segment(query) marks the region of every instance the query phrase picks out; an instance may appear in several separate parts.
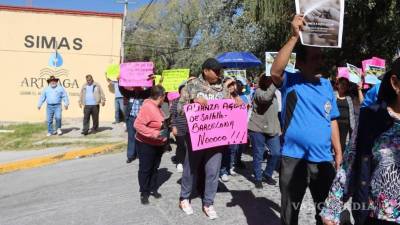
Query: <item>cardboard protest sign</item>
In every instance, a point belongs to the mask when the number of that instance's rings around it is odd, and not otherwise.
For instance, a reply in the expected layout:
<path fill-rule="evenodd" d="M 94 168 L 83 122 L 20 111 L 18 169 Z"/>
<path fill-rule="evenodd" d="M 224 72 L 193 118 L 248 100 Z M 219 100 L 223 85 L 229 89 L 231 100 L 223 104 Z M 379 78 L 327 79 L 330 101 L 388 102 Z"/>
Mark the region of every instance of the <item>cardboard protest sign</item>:
<path fill-rule="evenodd" d="M 246 74 L 246 70 L 224 70 L 224 76 L 235 77 L 239 77 L 237 76 L 245 78 L 247 77 Z"/>
<path fill-rule="evenodd" d="M 271 76 L 270 71 L 273 63 L 275 59 L 278 54 L 278 52 L 267 52 L 265 53 L 266 69 L 266 76 Z M 294 73 L 296 72 L 295 68 L 296 60 L 296 53 L 292 53 L 289 59 L 289 61 L 285 69 L 285 71 L 289 72 L 290 73 Z"/>
<path fill-rule="evenodd" d="M 161 84 L 161 80 L 162 76 L 160 75 L 155 75 L 155 85 L 157 85 Z"/>
<path fill-rule="evenodd" d="M 193 150 L 196 151 L 218 146 L 247 143 L 247 117 L 248 117 L 246 105 L 237 106 L 232 99 L 224 99 L 222 100 L 209 100 L 207 106 L 201 106 L 197 103 L 185 105 L 184 108 L 186 117 L 188 122 L 188 126 Z"/>
<path fill-rule="evenodd" d="M 296 8 L 296 13 L 304 15 L 306 25 L 300 36 L 302 44 L 304 45 L 320 47 L 325 47 L 340 48 L 342 44 L 343 25 L 344 13 L 344 0 L 295 0 Z"/>
<path fill-rule="evenodd" d="M 167 95 L 168 100 L 171 101 L 172 101 L 180 97 L 180 94 L 177 92 L 169 92 Z"/>
<path fill-rule="evenodd" d="M 116 64 L 111 64 L 113 65 L 108 66 L 106 70 L 106 77 L 111 80 L 114 81 L 116 81 L 118 78 L 120 74 L 120 65 Z"/>
<path fill-rule="evenodd" d="M 170 70 L 164 70 L 162 74 L 162 78 L 163 80 L 162 84 L 166 91 L 167 92 L 178 92 L 179 85 L 184 81 L 188 79 L 190 71 L 190 69 L 174 69 Z"/>
<path fill-rule="evenodd" d="M 362 76 L 361 69 L 351 64 L 347 64 L 347 68 L 349 73 L 349 80 L 350 82 L 358 84 L 359 83 L 363 80 L 361 80 Z"/>
<path fill-rule="evenodd" d="M 154 66 L 153 62 L 130 62 L 128 63 L 124 63 L 120 65 L 120 77 L 119 82 L 120 86 L 129 87 L 152 87 L 153 85 L 153 80 L 149 79 L 149 76 L 153 74 Z"/>

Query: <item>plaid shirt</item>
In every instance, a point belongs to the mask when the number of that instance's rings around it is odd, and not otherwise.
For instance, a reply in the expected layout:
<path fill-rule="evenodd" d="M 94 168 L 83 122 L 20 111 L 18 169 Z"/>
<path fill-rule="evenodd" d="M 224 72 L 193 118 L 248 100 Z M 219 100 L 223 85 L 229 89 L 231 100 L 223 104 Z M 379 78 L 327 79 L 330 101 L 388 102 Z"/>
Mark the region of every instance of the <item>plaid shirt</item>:
<path fill-rule="evenodd" d="M 130 101 L 132 104 L 131 113 L 130 111 L 130 116 L 135 117 L 137 116 L 142 105 L 144 101 L 143 99 L 131 99 Z"/>

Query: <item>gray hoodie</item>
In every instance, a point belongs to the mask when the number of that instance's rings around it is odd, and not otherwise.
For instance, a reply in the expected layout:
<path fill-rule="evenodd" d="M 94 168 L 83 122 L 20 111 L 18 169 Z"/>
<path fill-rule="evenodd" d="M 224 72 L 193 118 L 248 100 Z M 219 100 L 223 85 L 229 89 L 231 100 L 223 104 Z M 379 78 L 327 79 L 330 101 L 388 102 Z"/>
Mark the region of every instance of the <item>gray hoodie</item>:
<path fill-rule="evenodd" d="M 273 83 L 265 91 L 259 88 L 257 88 L 254 95 L 253 106 L 252 112 L 250 120 L 248 124 L 248 128 L 250 131 L 264 133 L 271 136 L 279 135 L 281 133 L 281 129 L 278 116 L 278 112 L 279 108 L 277 99 L 275 95 L 276 88 Z"/>

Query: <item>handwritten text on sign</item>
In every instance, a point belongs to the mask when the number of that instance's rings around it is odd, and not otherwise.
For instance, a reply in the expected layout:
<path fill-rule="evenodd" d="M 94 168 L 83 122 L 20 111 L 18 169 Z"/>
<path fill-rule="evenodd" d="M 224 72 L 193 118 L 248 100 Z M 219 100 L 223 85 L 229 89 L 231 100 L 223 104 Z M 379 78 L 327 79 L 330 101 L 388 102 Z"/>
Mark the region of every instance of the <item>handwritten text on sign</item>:
<path fill-rule="evenodd" d="M 119 82 L 120 86 L 129 87 L 149 87 L 153 86 L 153 81 L 148 76 L 153 74 L 154 66 L 153 62 L 130 62 L 128 63 L 124 63 L 120 65 L 120 77 Z"/>
<path fill-rule="evenodd" d="M 184 81 L 188 79 L 190 71 L 190 69 L 174 69 L 170 70 L 164 70 L 162 73 L 163 80 L 162 84 L 163 86 L 166 90 L 166 92 L 178 92 L 179 85 Z"/>
<path fill-rule="evenodd" d="M 241 144 L 247 142 L 247 109 L 245 105 L 237 106 L 233 100 L 227 99 L 222 100 L 209 100 L 207 106 L 201 106 L 197 103 L 185 105 L 184 109 L 188 124 L 192 145 L 193 151 L 219 146 L 234 144 Z"/>

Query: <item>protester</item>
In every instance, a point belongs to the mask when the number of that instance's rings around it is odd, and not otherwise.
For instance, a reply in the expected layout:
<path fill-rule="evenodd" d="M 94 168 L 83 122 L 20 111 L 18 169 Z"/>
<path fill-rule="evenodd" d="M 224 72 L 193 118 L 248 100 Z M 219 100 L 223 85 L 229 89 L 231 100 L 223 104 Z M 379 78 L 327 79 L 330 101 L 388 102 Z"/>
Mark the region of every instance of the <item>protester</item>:
<path fill-rule="evenodd" d="M 302 16 L 296 15 L 292 22 L 292 35 L 277 55 L 271 69 L 271 73 L 274 85 L 281 88 L 283 107 L 282 111 L 283 131 L 283 142 L 280 176 L 279 182 L 281 193 L 281 223 L 287 225 L 298 224 L 298 216 L 301 203 L 308 185 L 314 200 L 315 206 L 320 206 L 328 195 L 329 189 L 335 176 L 335 168 L 332 164 L 332 145 L 335 155 L 335 165 L 338 169 L 342 160 L 342 156 L 337 119 L 339 115 L 332 86 L 327 79 L 321 77 L 322 59 L 322 53 L 320 48 L 309 47 L 298 44 L 299 33 L 303 28 L 305 22 Z M 296 56 L 296 65 L 300 71 L 295 73 L 284 72 L 285 68 L 296 45 L 297 45 Z M 320 207 L 316 207 L 316 224 L 323 224 L 319 215 Z"/>
<path fill-rule="evenodd" d="M 400 158 L 400 58 L 393 63 L 392 69 L 386 73 L 380 88 L 378 104 L 367 107 L 361 108 L 359 123 L 352 138 L 352 142 L 346 150 L 344 157 L 344 163 L 340 168 L 333 183 L 324 207 L 320 215 L 324 218 L 324 223 L 327 225 L 339 224 L 344 202 L 352 196 L 353 216 L 357 225 L 379 225 L 400 224 L 400 185 L 400 165 L 399 167 Z"/>
<path fill-rule="evenodd" d="M 340 136 L 341 146 L 342 149 L 345 149 L 346 146 L 354 129 L 355 125 L 356 109 L 352 98 L 349 94 L 350 82 L 347 78 L 341 77 L 337 79 L 336 86 L 336 93 L 335 91 L 336 99 L 336 103 L 337 103 L 340 115 L 337 120 L 338 122 Z"/>
<path fill-rule="evenodd" d="M 236 77 L 236 81 L 237 93 L 243 102 L 243 103 L 247 105 L 248 115 L 248 122 L 250 118 L 252 113 L 252 97 L 250 91 L 250 87 L 246 79 L 242 77 Z M 246 144 L 230 145 L 230 151 L 231 155 L 230 160 L 230 174 L 232 175 L 236 175 L 236 171 L 235 173 L 236 168 L 241 169 L 245 168 L 245 166 L 241 159 L 242 157 L 242 153 L 247 150 L 248 144 L 249 143 Z"/>
<path fill-rule="evenodd" d="M 42 105 L 46 100 L 47 104 L 47 112 L 46 110 L 47 118 L 48 131 L 47 135 L 48 137 L 54 134 L 62 135 L 62 129 L 61 131 L 62 121 L 62 101 L 64 102 L 64 106 L 67 111 L 69 104 L 68 94 L 62 86 L 58 84 L 59 79 L 54 77 L 55 76 L 51 76 L 47 81 L 49 86 L 44 89 L 41 94 L 38 104 L 38 109 L 40 110 Z M 56 124 L 56 131 L 54 131 L 53 122 L 55 118 Z"/>
<path fill-rule="evenodd" d="M 275 185 L 276 181 L 272 178 L 273 172 L 276 168 L 280 158 L 280 137 L 281 129 L 278 116 L 278 102 L 275 93 L 277 88 L 272 82 L 271 77 L 267 77 L 264 73 L 260 75 L 258 87 L 255 91 L 253 106 L 253 111 L 248 126 L 250 136 L 252 145 L 253 155 L 253 170 L 255 178 L 255 184 L 256 188 L 263 188 L 262 181 L 263 181 L 270 185 Z M 271 156 L 264 171 L 262 171 L 261 165 L 265 150 L 266 145 L 270 151 Z"/>
<path fill-rule="evenodd" d="M 175 137 L 176 141 L 176 158 L 175 162 L 176 164 L 177 172 L 182 173 L 183 171 L 183 166 L 187 150 L 186 136 L 188 132 L 188 125 L 185 116 L 179 113 L 177 108 L 178 106 L 179 98 L 176 99 L 172 101 L 171 112 L 171 116 L 172 132 Z M 186 81 L 185 83 L 180 85 L 178 89 L 179 93 L 180 94 L 181 94 L 186 85 Z M 189 77 L 188 83 L 191 79 Z"/>
<path fill-rule="evenodd" d="M 235 175 L 235 173 L 232 169 L 231 164 L 231 159 L 232 153 L 233 155 L 235 150 L 236 152 L 236 145 L 230 145 L 229 147 L 225 149 L 222 153 L 220 176 L 221 181 L 226 182 L 230 181 L 229 180 L 229 175 Z M 237 88 L 235 79 L 231 77 L 225 77 L 224 82 L 224 86 L 227 88 L 229 93 L 237 93 Z"/>
<path fill-rule="evenodd" d="M 134 123 L 134 127 L 137 131 L 136 136 L 139 160 L 139 168 L 138 175 L 141 197 L 141 203 L 145 205 L 149 203 L 149 196 L 152 195 L 156 198 L 161 198 L 161 194 L 158 193 L 157 186 L 157 175 L 165 145 L 168 138 L 168 129 L 164 122 L 164 115 L 160 108 L 164 101 L 165 97 L 165 89 L 161 86 L 154 86 L 151 90 L 150 99 L 145 100 L 140 110 Z"/>
<path fill-rule="evenodd" d="M 161 111 L 163 112 L 164 118 L 164 123 L 167 129 L 168 135 L 169 138 L 172 129 L 171 122 L 171 117 L 170 106 L 169 101 L 167 96 L 166 94 L 164 101 L 161 106 Z M 170 137 L 169 139 L 168 137 L 167 142 L 164 146 L 166 148 L 163 150 L 170 152 L 172 151 L 171 143 L 170 142 Z"/>
<path fill-rule="evenodd" d="M 93 126 L 91 130 L 91 133 L 97 132 L 99 127 L 99 121 L 100 103 L 103 107 L 106 101 L 104 93 L 101 86 L 96 82 L 94 82 L 92 75 L 88 74 L 86 77 L 86 81 L 87 83 L 83 85 L 80 94 L 80 98 L 79 103 L 80 107 L 84 106 L 84 113 L 82 135 L 88 135 L 89 131 L 90 119 L 92 116 Z"/>
<path fill-rule="evenodd" d="M 135 160 L 136 160 L 137 156 L 137 150 L 136 141 L 135 134 L 136 136 L 136 131 L 134 127 L 134 123 L 141 107 L 145 99 L 149 98 L 150 96 L 151 89 L 145 89 L 141 87 L 123 87 L 119 86 L 119 90 L 124 97 L 126 102 L 128 102 L 126 113 L 127 114 L 126 121 L 126 125 L 128 133 L 127 157 L 126 163 L 130 163 Z"/>
<path fill-rule="evenodd" d="M 221 162 L 222 152 L 228 147 L 224 146 L 221 146 L 193 152 L 189 134 L 186 136 L 188 151 L 185 157 L 184 170 L 182 175 L 181 184 L 180 202 L 179 207 L 188 215 L 193 214 L 193 209 L 190 203 L 190 199 L 194 186 L 195 174 L 204 170 L 205 174 L 204 178 L 205 180 L 204 194 L 202 200 L 204 213 L 211 219 L 216 219 L 218 216 L 213 205 L 218 186 L 218 178 Z M 210 58 L 205 61 L 202 66 L 202 74 L 198 77 L 188 82 L 186 90 L 182 92 L 178 105 L 178 113 L 184 113 L 183 106 L 190 103 L 197 103 L 204 106 L 207 105 L 207 101 L 213 99 L 218 99 L 231 98 L 227 89 L 222 83 L 221 74 L 221 66 L 216 59 Z M 237 104 L 241 103 L 240 99 L 236 95 L 235 97 Z"/>
<path fill-rule="evenodd" d="M 126 121 L 126 107 L 124 103 L 124 98 L 119 89 L 118 82 L 119 81 L 112 81 L 108 79 L 107 80 L 109 83 L 109 88 L 112 93 L 114 93 L 115 97 L 115 103 L 114 101 L 115 109 L 115 120 L 112 124 L 116 124 L 120 123 L 124 121 L 124 118 Z"/>

